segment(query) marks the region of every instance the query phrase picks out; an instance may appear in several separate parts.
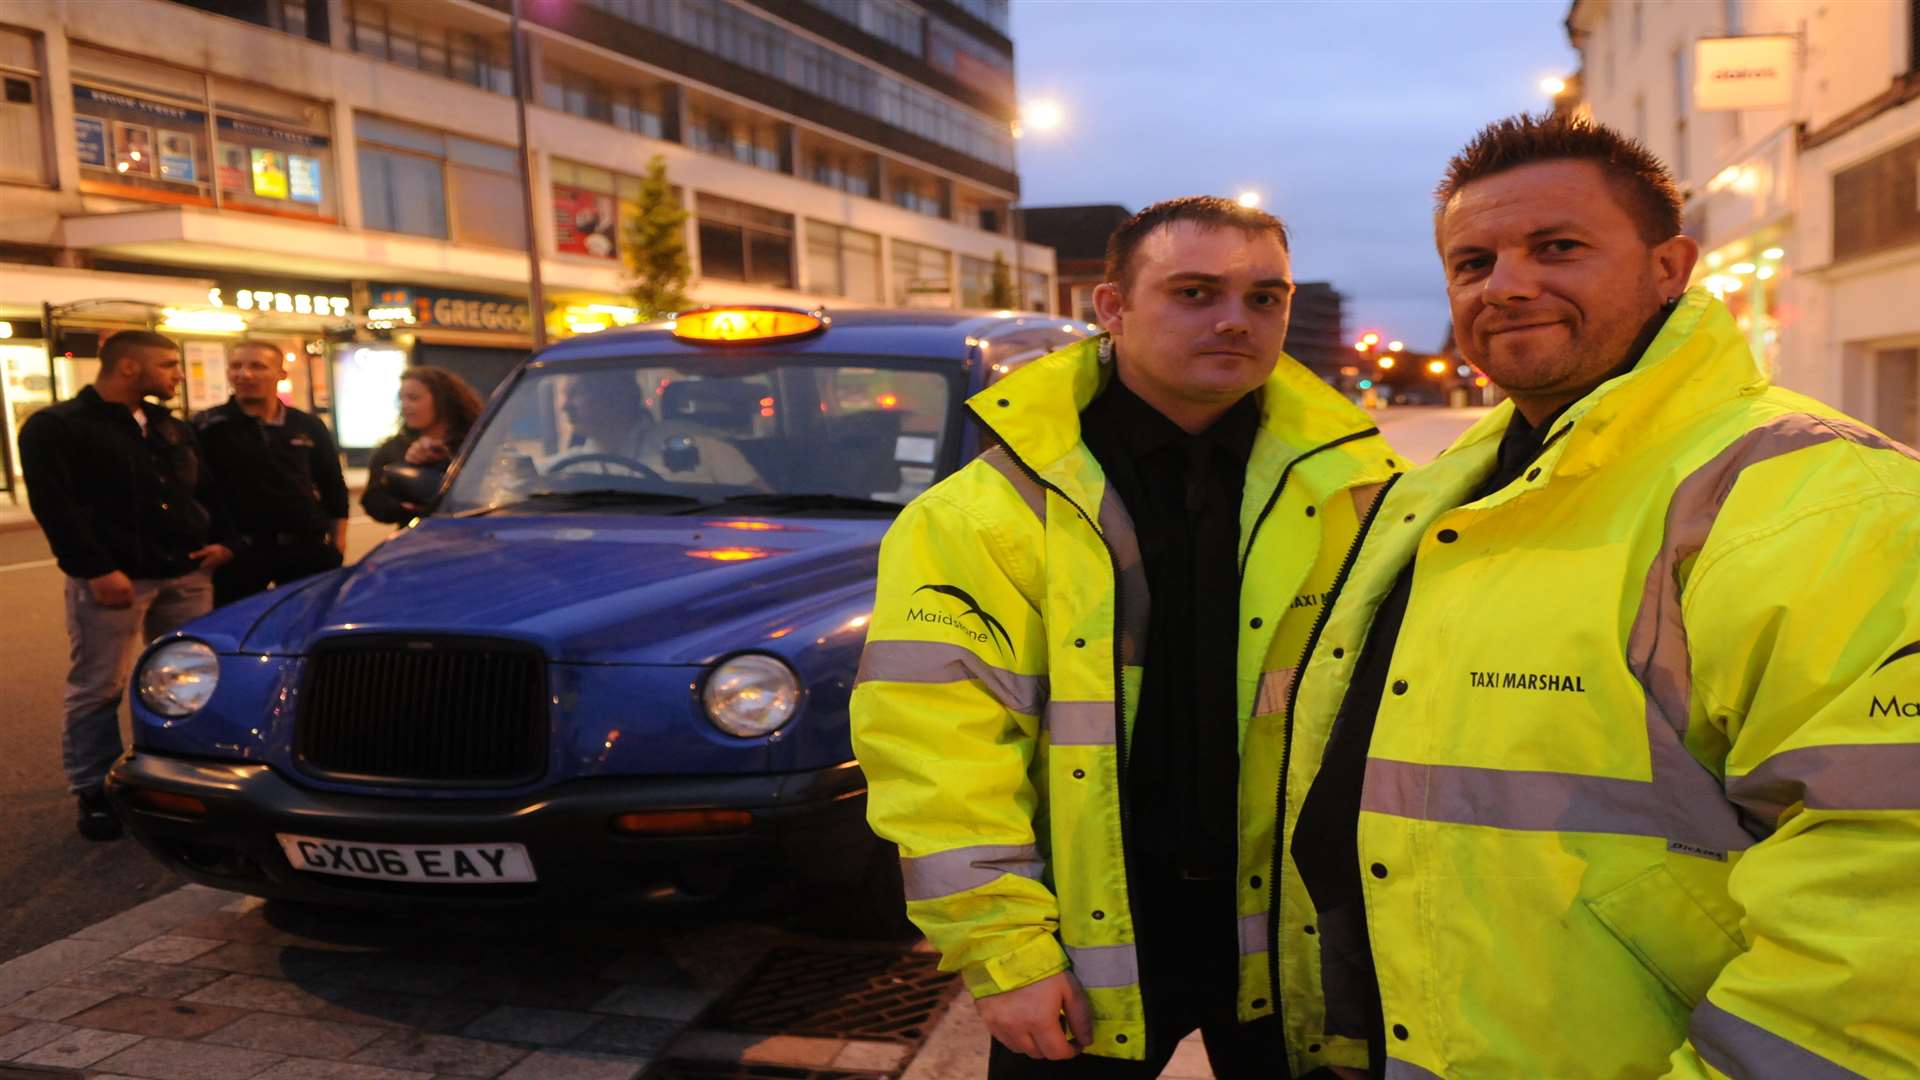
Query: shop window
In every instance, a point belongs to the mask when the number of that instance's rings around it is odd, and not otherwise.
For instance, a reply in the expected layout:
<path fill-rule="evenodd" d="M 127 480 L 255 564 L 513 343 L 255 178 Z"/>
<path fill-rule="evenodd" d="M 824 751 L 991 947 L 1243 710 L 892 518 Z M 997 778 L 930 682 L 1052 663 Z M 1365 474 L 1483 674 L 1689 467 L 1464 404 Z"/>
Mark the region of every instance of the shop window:
<path fill-rule="evenodd" d="M 696 201 L 701 270 L 704 277 L 786 288 L 793 288 L 793 219 L 790 215 L 724 198 L 701 194 Z"/>
<path fill-rule="evenodd" d="M 511 94 L 513 83 L 511 60 L 505 39 L 491 40 L 472 33 L 421 22 L 413 16 L 426 5 L 381 3 L 377 0 L 349 0 L 349 46 L 356 52 L 439 76 L 452 78 L 496 93 Z"/>
<path fill-rule="evenodd" d="M 992 299 L 992 287 L 993 265 L 991 261 L 963 255 L 959 259 L 959 270 L 960 306 L 964 308 L 979 308 L 996 307 Z"/>
<path fill-rule="evenodd" d="M 1041 271 L 1025 270 L 1021 276 L 1023 283 L 1022 294 L 1020 307 L 1024 310 L 1043 312 L 1052 312 L 1053 306 L 1051 299 L 1052 292 L 1048 275 Z"/>
<path fill-rule="evenodd" d="M 1920 444 L 1920 348 L 1879 350 L 1874 356 L 1875 426 L 1893 438 L 1909 446 Z"/>
<path fill-rule="evenodd" d="M 322 104 L 291 97 L 248 85 L 216 79 L 213 88 L 215 109 L 215 171 L 221 206 L 330 217 L 337 216 L 333 177 L 333 154 L 327 110 Z"/>
<path fill-rule="evenodd" d="M 527 243 L 517 155 L 515 150 L 360 114 L 357 118 L 364 226 L 369 228 L 523 250 Z"/>
<path fill-rule="evenodd" d="M 44 89 L 36 39 L 23 33 L 0 28 L 0 180 L 40 184 L 48 180 L 45 129 L 47 114 L 43 97 Z"/>
<path fill-rule="evenodd" d="M 76 147 L 83 178 L 111 185 L 117 193 L 151 191 L 173 197 L 169 201 L 212 205 L 208 139 L 208 116 L 202 100 L 191 101 L 129 94 L 75 82 L 74 93 Z"/>
<path fill-rule="evenodd" d="M 940 249 L 896 239 L 891 244 L 894 303 L 900 306 L 947 308 L 953 306 L 949 252 Z"/>
<path fill-rule="evenodd" d="M 885 301 L 881 286 L 880 241 L 877 235 L 810 219 L 806 222 L 807 286 L 810 290 L 877 304 Z"/>

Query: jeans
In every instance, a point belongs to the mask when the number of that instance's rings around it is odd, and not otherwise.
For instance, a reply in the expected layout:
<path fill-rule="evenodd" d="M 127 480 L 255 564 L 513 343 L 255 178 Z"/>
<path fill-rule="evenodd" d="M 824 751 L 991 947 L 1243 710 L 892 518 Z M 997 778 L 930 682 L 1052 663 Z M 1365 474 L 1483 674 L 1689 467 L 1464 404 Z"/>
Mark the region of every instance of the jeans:
<path fill-rule="evenodd" d="M 64 695 L 63 764 L 71 792 L 76 794 L 99 789 L 109 768 L 123 752 L 118 711 L 133 663 L 142 643 L 170 632 L 211 610 L 213 590 L 206 572 L 193 572 L 173 579 L 134 579 L 132 603 L 124 607 L 108 608 L 96 603 L 85 579 L 67 578 L 65 589 L 65 611 L 70 644 L 71 664 Z"/>

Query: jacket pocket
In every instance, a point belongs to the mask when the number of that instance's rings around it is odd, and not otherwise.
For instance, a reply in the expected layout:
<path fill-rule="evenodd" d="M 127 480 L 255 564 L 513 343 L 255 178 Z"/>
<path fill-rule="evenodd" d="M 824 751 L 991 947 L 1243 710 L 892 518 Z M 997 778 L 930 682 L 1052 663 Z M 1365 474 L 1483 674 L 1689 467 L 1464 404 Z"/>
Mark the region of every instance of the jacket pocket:
<path fill-rule="evenodd" d="M 1638 961 L 1690 1009 L 1698 1004 L 1724 967 L 1744 951 L 1744 947 L 1701 907 L 1663 865 L 1656 865 L 1604 894 L 1584 901 L 1589 910 Z"/>

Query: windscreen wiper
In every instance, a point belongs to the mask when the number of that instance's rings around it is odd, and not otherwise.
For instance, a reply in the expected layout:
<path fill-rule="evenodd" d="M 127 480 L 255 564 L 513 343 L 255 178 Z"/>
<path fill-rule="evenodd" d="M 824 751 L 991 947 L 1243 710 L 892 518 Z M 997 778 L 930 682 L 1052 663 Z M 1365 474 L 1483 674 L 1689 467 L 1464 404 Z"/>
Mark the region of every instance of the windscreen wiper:
<path fill-rule="evenodd" d="M 721 505 L 733 507 L 751 507 L 762 510 L 852 510 L 896 514 L 904 507 L 899 503 L 857 496 L 830 493 L 784 492 L 757 492 L 730 496 L 724 499 Z"/>
<path fill-rule="evenodd" d="M 497 504 L 483 509 L 480 514 L 512 509 L 530 504 L 588 507 L 623 506 L 689 506 L 699 504 L 701 500 L 687 495 L 626 489 L 594 488 L 593 489 L 542 491 L 531 492 L 511 502 Z"/>

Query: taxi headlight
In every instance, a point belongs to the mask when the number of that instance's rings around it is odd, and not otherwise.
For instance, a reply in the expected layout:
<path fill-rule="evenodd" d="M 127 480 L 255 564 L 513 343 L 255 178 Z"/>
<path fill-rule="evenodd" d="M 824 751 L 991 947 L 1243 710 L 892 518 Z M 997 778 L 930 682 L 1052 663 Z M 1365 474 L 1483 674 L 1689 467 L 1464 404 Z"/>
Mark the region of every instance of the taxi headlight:
<path fill-rule="evenodd" d="M 219 677 L 219 660 L 212 648 L 200 641 L 180 639 L 161 646 L 147 656 L 138 673 L 137 684 L 139 697 L 146 707 L 164 716 L 181 717 L 189 715 L 204 707 L 214 692 Z"/>
<path fill-rule="evenodd" d="M 743 654 L 722 662 L 709 674 L 702 691 L 702 701 L 710 721 L 723 732 L 740 737 L 755 737 L 767 735 L 784 725 L 797 711 L 801 695 L 801 684 L 792 669 L 775 657 L 761 654 Z"/>

